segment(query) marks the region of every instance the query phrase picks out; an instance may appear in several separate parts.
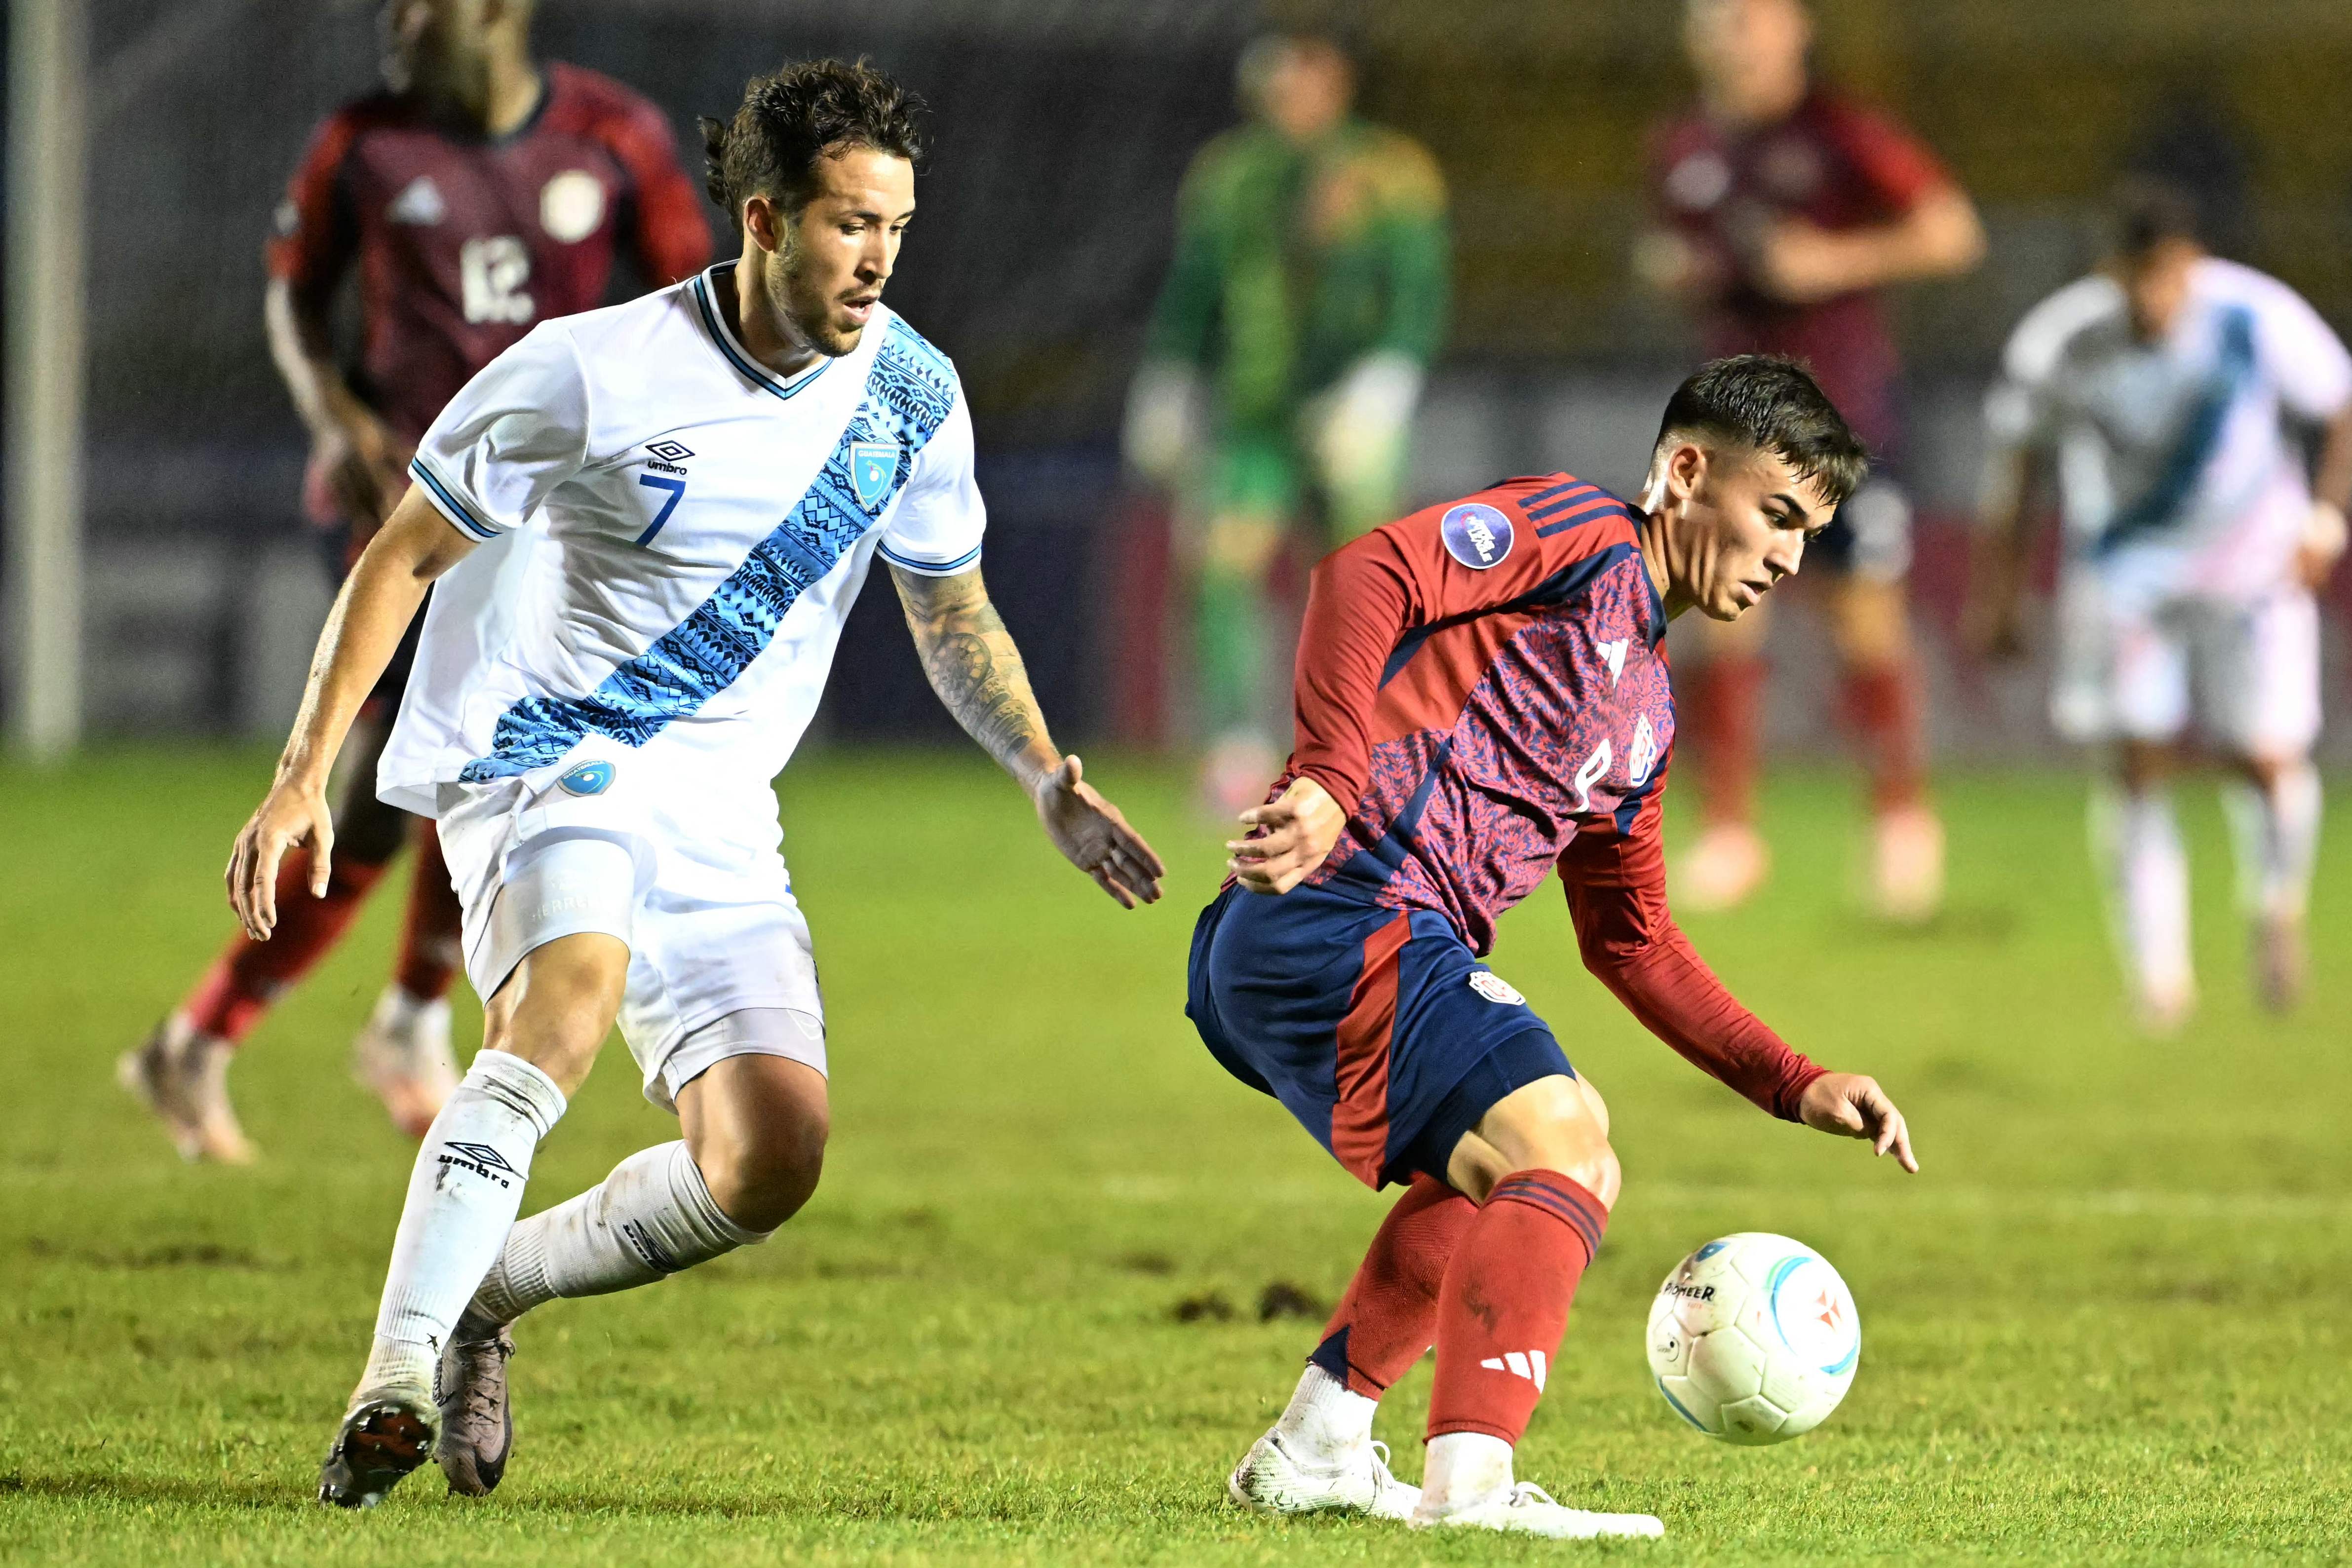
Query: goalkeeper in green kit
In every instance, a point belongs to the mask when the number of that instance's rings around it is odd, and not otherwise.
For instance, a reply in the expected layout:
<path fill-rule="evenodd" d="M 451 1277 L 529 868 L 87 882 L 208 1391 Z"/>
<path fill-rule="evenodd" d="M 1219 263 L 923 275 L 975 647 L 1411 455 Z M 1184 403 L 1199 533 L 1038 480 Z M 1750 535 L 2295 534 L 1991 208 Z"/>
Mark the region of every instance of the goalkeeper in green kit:
<path fill-rule="evenodd" d="M 1251 122 L 1216 137 L 1195 156 L 1180 194 L 1175 252 L 1129 402 L 1125 435 L 1126 458 L 1142 476 L 1171 488 L 1193 552 L 1199 714 L 1209 745 L 1202 782 L 1204 805 L 1225 816 L 1259 802 L 1285 752 L 1269 733 L 1267 574 L 1291 528 L 1319 520 L 1318 553 L 1397 516 L 1414 406 L 1444 326 L 1449 267 L 1444 184 L 1433 158 L 1413 140 L 1353 117 L 1354 70 L 1345 51 L 1328 37 L 1300 33 L 1262 37 L 1244 53 L 1238 76 Z"/>

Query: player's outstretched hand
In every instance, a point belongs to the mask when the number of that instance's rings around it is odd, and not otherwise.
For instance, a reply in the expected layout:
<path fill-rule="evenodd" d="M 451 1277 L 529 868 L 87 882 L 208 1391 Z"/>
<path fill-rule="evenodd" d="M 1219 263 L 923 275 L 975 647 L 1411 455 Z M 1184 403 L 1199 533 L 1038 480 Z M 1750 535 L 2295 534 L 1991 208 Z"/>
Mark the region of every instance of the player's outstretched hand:
<path fill-rule="evenodd" d="M 1873 1078 L 1862 1074 L 1830 1072 L 1813 1081 L 1802 1093 L 1799 1108 L 1801 1120 L 1814 1130 L 1872 1141 L 1875 1156 L 1892 1153 L 1904 1169 L 1916 1175 L 1920 1166 L 1912 1150 L 1905 1117 Z"/>
<path fill-rule="evenodd" d="M 1302 777 L 1293 781 L 1275 801 L 1241 812 L 1239 821 L 1250 831 L 1249 836 L 1228 842 L 1228 871 L 1249 891 L 1277 894 L 1286 893 L 1327 859 L 1345 823 L 1345 812 L 1325 789 L 1312 778 Z"/>
<path fill-rule="evenodd" d="M 331 814 L 320 787 L 282 779 L 273 787 L 236 838 L 225 876 L 229 901 L 248 938 L 268 941 L 277 922 L 276 884 L 280 862 L 288 850 L 307 842 L 311 846 L 310 891 L 314 897 L 324 897 L 331 874 L 333 831 Z"/>
<path fill-rule="evenodd" d="M 1128 823 L 1119 810 L 1083 780 L 1080 758 L 1071 754 L 1038 785 L 1034 803 L 1049 838 L 1072 863 L 1088 873 L 1107 894 L 1126 908 L 1159 900 L 1165 867 L 1159 856 Z"/>

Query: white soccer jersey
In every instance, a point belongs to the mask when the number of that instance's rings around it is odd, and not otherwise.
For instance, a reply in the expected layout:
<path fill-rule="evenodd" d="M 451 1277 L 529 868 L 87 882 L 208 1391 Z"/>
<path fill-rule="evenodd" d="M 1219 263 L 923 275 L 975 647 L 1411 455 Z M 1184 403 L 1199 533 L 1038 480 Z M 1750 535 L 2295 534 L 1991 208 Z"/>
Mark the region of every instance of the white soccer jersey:
<path fill-rule="evenodd" d="M 2242 598 L 2267 592 L 2283 581 L 2312 504 L 2304 463 L 2283 425 L 2283 415 L 2323 421 L 2352 401 L 2352 355 L 2314 309 L 2284 283 L 2241 265 L 2209 257 L 2193 264 L 2187 301 L 2165 342 L 2143 343 L 2132 332 L 2123 289 L 2107 277 L 2086 277 L 2058 291 L 2023 318 L 2005 350 L 2003 379 L 1988 400 L 1987 422 L 1996 446 L 2048 445 L 2055 448 L 2070 559 L 2134 597 L 2158 599 L 2185 592 Z"/>
<path fill-rule="evenodd" d="M 856 350 L 785 382 L 760 367 L 728 330 L 712 290 L 733 262 L 628 304 L 544 322 L 474 377 L 423 436 L 411 474 L 454 527 L 485 543 L 436 585 L 412 677 L 378 774 L 381 798 L 415 812 L 437 815 L 436 786 L 512 778 L 572 757 L 659 756 L 662 776 L 743 789 L 780 773 L 815 710 L 845 620 L 875 556 L 919 574 L 950 575 L 977 564 L 984 524 L 969 414 L 951 362 L 887 308 L 877 307 Z"/>

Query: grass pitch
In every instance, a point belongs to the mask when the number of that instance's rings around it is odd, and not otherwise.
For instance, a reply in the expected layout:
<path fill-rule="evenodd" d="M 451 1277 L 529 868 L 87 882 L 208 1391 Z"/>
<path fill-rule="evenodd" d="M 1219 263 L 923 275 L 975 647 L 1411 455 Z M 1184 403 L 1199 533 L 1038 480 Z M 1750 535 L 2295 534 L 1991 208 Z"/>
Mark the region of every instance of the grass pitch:
<path fill-rule="evenodd" d="M 1223 1474 L 1280 1406 L 1320 1321 L 1258 1313 L 1269 1285 L 1334 1299 L 1382 1210 L 1279 1112 L 1217 1071 L 1181 1018 L 1183 951 L 1220 862 L 1169 775 L 1105 758 L 1097 772 L 1175 867 L 1166 904 L 1123 915 L 1050 855 L 1016 794 L 975 758 L 816 757 L 784 782 L 787 851 L 815 928 L 832 1015 L 837 1132 L 823 1191 L 775 1241 L 646 1291 L 546 1308 L 520 1327 L 514 1468 L 487 1502 L 447 1497 L 428 1468 L 372 1514 L 339 1515 L 310 1503 L 317 1461 L 361 1359 L 411 1153 L 345 1074 L 343 1047 L 384 975 L 395 897 L 252 1040 L 234 1086 L 266 1161 L 252 1171 L 183 1167 L 109 1074 L 228 932 L 217 876 L 230 834 L 267 773 L 257 753 L 131 752 L 50 774 L 0 770 L 0 944 L 9 1009 L 0 1143 L 0 1561 L 388 1563 L 1520 1562 L 1599 1552 L 1645 1562 L 2211 1562 L 2339 1556 L 2352 1541 L 2352 1336 L 2342 1283 L 2352 1263 L 2346 1048 L 2352 1043 L 2352 821 L 2338 810 L 2320 882 L 2315 992 L 2299 1019 L 2275 1024 L 2252 1009 L 2210 792 L 2189 790 L 2207 1008 L 2181 1040 L 2142 1042 L 2126 1028 L 2080 841 L 2080 784 L 2059 777 L 1950 779 L 1952 908 L 1931 932 L 1889 932 L 1850 912 L 1848 788 L 1830 777 L 1785 778 L 1769 799 L 1779 879 L 1751 909 L 1689 927 L 1736 989 L 1821 1061 L 1878 1073 L 1911 1114 L 1927 1174 L 1914 1180 L 1853 1145 L 1768 1121 L 1647 1038 L 1577 968 L 1561 900 L 1544 894 L 1507 921 L 1496 964 L 1545 1014 L 1612 1104 L 1628 1186 L 1525 1448 L 1521 1471 L 1571 1502 L 1664 1515 L 1669 1539 L 1608 1549 L 1483 1537 L 1432 1539 L 1363 1521 L 1266 1522 L 1224 1505 Z M 1859 1381 L 1827 1427 L 1777 1449 L 1733 1450 L 1684 1429 L 1650 1386 L 1640 1347 L 1648 1297 L 1698 1240 L 1732 1228 L 1781 1229 L 1822 1248 L 1853 1285 L 1865 1326 Z M 617 1041 L 535 1166 L 529 1207 L 574 1193 L 674 1124 L 642 1103 Z M 1380 1428 L 1414 1476 L 1427 1363 L 1388 1400 Z"/>

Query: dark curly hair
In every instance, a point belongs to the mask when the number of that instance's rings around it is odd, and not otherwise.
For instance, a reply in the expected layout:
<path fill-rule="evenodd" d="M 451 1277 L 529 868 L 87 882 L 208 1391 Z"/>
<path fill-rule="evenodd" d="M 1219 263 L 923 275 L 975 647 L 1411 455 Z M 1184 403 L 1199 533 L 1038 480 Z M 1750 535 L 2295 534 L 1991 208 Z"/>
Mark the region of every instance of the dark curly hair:
<path fill-rule="evenodd" d="M 926 141 L 918 119 L 924 108 L 921 99 L 861 57 L 854 63 L 830 59 L 795 63 L 750 81 L 731 122 L 700 118 L 706 154 L 707 189 L 712 200 L 727 211 L 740 235 L 743 203 L 753 194 L 767 195 L 795 214 L 815 194 L 817 160 L 852 149 L 866 148 L 920 162 Z"/>
<path fill-rule="evenodd" d="M 1658 434 L 1661 444 L 1675 434 L 1705 435 L 1783 459 L 1799 480 L 1814 480 L 1832 510 L 1849 498 L 1860 486 L 1870 465 L 1867 449 L 1801 361 L 1781 356 L 1749 354 L 1713 360 L 1683 382 L 1669 402 Z"/>

